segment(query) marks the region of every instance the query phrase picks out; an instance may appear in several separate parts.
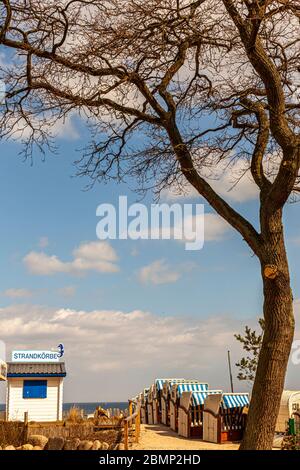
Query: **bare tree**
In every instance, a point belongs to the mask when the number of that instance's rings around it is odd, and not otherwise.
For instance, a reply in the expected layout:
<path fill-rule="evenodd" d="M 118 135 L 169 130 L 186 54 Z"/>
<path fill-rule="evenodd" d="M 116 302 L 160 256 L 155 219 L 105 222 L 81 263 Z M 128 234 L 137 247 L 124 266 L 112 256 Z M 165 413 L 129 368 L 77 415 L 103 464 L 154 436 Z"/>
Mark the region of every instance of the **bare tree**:
<path fill-rule="evenodd" d="M 143 191 L 154 184 L 158 193 L 163 187 L 177 185 L 179 191 L 189 182 L 218 214 L 240 233 L 260 262 L 263 286 L 265 330 L 242 449 L 268 449 L 272 447 L 273 437 L 294 331 L 293 303 L 282 219 L 283 206 L 297 193 L 300 160 L 299 147 L 299 2 L 295 1 L 248 0 L 243 1 L 189 0 L 46 0 L 3 0 L 2 5 L 2 20 L 1 41 L 14 59 L 12 64 L 2 69 L 2 77 L 6 80 L 8 91 L 1 124 L 2 136 L 23 135 L 25 154 L 30 157 L 35 144 L 42 152 L 45 145 L 52 145 L 51 124 L 79 113 L 91 128 L 91 142 L 78 163 L 79 175 L 89 175 L 92 180 L 135 178 Z M 250 173 L 258 188 L 260 205 L 256 222 L 250 222 L 213 189 L 210 178 L 217 178 L 224 166 L 231 172 L 235 161 L 242 162 L 237 180 L 246 172 Z"/>

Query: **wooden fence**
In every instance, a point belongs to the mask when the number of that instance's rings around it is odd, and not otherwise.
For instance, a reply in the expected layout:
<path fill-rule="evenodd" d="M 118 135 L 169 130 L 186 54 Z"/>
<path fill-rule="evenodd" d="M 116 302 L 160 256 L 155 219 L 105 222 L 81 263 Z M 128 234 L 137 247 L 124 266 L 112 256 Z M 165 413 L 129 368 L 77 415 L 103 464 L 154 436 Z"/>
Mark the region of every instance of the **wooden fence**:
<path fill-rule="evenodd" d="M 20 446 L 27 442 L 28 434 L 28 413 L 24 413 L 24 422 L 2 421 L 0 423 L 0 446 L 10 445 L 14 445 L 16 447 Z"/>
<path fill-rule="evenodd" d="M 140 402 L 134 403 L 131 400 L 129 403 L 129 415 L 124 421 L 124 449 L 128 451 L 129 443 L 129 434 L 133 435 L 135 444 L 139 441 L 140 433 L 141 415 L 141 411 Z M 136 408 L 133 414 L 133 404 Z"/>
<path fill-rule="evenodd" d="M 32 434 L 42 434 L 48 437 L 59 436 L 59 437 L 70 438 L 76 435 L 77 438 L 80 433 L 80 438 L 84 438 L 86 434 L 91 434 L 95 430 L 99 430 L 99 428 L 108 428 L 108 426 L 95 426 L 92 422 L 84 424 L 65 426 L 62 423 L 59 427 L 56 422 L 52 427 L 49 423 L 28 423 L 28 414 L 25 413 L 24 418 L 24 422 L 16 422 L 4 421 L 0 422 L 0 445 L 13 445 L 17 447 L 28 442 L 28 437 Z M 140 435 L 141 415 L 141 408 L 139 402 L 135 403 L 131 402 L 129 404 L 128 417 L 124 419 L 124 446 L 125 450 L 128 450 L 129 444 L 129 437 L 133 437 L 134 442 L 138 443 Z M 120 426 L 112 425 L 111 428 L 116 429 Z M 136 407 L 133 413 L 133 405 Z"/>

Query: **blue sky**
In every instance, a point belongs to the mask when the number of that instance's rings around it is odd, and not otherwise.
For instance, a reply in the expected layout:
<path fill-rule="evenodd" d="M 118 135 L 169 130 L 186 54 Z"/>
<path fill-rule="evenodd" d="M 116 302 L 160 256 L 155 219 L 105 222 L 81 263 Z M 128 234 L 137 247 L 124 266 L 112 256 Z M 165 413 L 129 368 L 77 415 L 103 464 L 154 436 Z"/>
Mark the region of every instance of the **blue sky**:
<path fill-rule="evenodd" d="M 127 399 L 129 394 L 136 394 L 140 387 L 149 385 L 157 375 L 191 375 L 209 382 L 215 387 L 228 388 L 225 356 L 228 348 L 233 350 L 233 360 L 238 359 L 240 352 L 232 335 L 247 323 L 254 324 L 261 311 L 262 299 L 259 265 L 244 241 L 232 229 L 226 230 L 222 224 L 214 229 L 214 240 L 206 241 L 202 251 L 186 251 L 183 244 L 176 241 L 146 241 L 118 240 L 109 242 L 118 268 L 118 272 L 101 272 L 88 269 L 80 276 L 70 272 L 61 272 L 38 274 L 25 259 L 31 252 L 57 257 L 62 263 L 71 262 L 74 257 L 73 251 L 83 244 L 92 247 L 91 242 L 96 242 L 96 206 L 105 202 L 117 204 L 119 195 L 128 195 L 130 203 L 139 200 L 139 196 L 123 184 L 98 184 L 88 191 L 84 190 L 88 180 L 76 178 L 73 163 L 78 157 L 78 148 L 83 147 L 87 139 L 84 129 L 75 122 L 68 121 L 57 137 L 59 155 L 46 154 L 45 162 L 37 155 L 32 163 L 19 157 L 20 142 L 1 143 L 0 197 L 1 209 L 0 322 L 9 353 L 12 348 L 50 348 L 61 342 L 66 342 L 66 359 L 70 369 L 70 378 L 66 385 L 66 401 L 110 400 Z M 299 205 L 288 205 L 285 214 L 287 240 L 295 299 L 300 298 L 299 285 Z M 247 182 L 241 182 L 233 196 L 228 192 L 228 199 L 251 220 L 256 221 L 257 203 Z M 226 181 L 220 180 L 218 189 L 224 193 Z M 88 390 L 81 383 L 82 373 L 89 385 Z M 153 201 L 150 193 L 143 202 L 148 205 Z M 125 374 L 128 364 L 132 364 L 131 374 Z M 136 340 L 128 339 L 126 335 L 140 336 Z M 101 321 L 106 325 L 104 334 L 101 330 Z M 198 202 L 198 198 L 191 198 L 189 202 Z M 194 361 L 198 350 L 200 360 Z M 205 357 L 213 358 L 209 365 Z M 211 213 L 207 205 L 205 211 Z"/>
<path fill-rule="evenodd" d="M 33 162 L 25 161 L 17 154 L 21 147 L 15 143 L 2 143 L 0 185 L 0 191 L 2 203 L 1 220 L 2 291 L 12 288 L 24 288 L 34 291 L 34 297 L 40 302 L 59 308 L 65 300 L 59 295 L 53 296 L 53 290 L 72 285 L 77 289 L 67 304 L 73 308 L 120 308 L 124 309 L 141 308 L 160 314 L 188 314 L 198 315 L 217 314 L 223 312 L 245 318 L 258 314 L 261 307 L 261 289 L 259 275 L 259 265 L 246 244 L 233 230 L 228 230 L 216 241 L 207 241 L 201 251 L 186 251 L 183 244 L 167 240 L 123 240 L 110 242 L 119 257 L 120 273 L 99 273 L 91 272 L 80 278 L 65 274 L 50 276 L 37 276 L 29 273 L 22 260 L 27 253 L 33 251 L 43 251 L 50 255 L 56 255 L 64 261 L 72 259 L 72 250 L 83 242 L 96 241 L 97 207 L 100 203 L 109 202 L 118 207 L 118 195 L 128 195 L 130 202 L 139 201 L 139 195 L 130 191 L 125 184 L 97 184 L 90 190 L 85 190 L 88 180 L 74 177 L 76 170 L 72 163 L 78 156 L 77 150 L 83 143 L 79 136 L 75 139 L 66 132 L 66 137 L 59 139 L 59 155 L 47 154 L 44 162 L 36 156 Z M 140 268 L 162 258 L 174 269 L 181 268 L 185 272 L 175 285 L 140 285 L 136 288 L 137 275 Z M 294 284 L 295 297 L 299 296 L 296 280 L 299 274 L 299 253 L 297 239 L 299 235 L 298 205 L 288 205 L 285 212 L 287 239 Z M 241 204 L 235 202 L 235 206 L 254 221 L 257 209 L 255 200 Z M 153 201 L 150 193 L 142 202 L 148 205 Z M 10 301 L 2 296 L 4 306 Z M 187 264 L 193 264 L 192 268 L 184 269 Z M 198 202 L 196 197 L 188 202 Z M 213 212 L 207 205 L 206 212 Z"/>
<path fill-rule="evenodd" d="M 117 195 L 128 195 L 132 202 L 139 200 L 139 196 L 129 191 L 125 185 L 110 184 L 106 185 L 99 184 L 89 191 L 84 191 L 87 180 L 70 177 L 76 171 L 72 164 L 81 141 L 61 139 L 60 156 L 47 155 L 45 163 L 36 158 L 32 166 L 29 161 L 23 163 L 17 154 L 18 146 L 14 144 L 2 144 L 1 198 L 3 202 L 1 240 L 3 265 L 4 269 L 2 285 L 4 291 L 13 287 L 33 290 L 38 301 L 59 308 L 66 300 L 58 295 L 53 296 L 53 290 L 72 285 L 77 289 L 75 295 L 66 302 L 73 308 L 119 308 L 126 309 L 141 308 L 160 314 L 186 314 L 203 315 L 223 312 L 244 317 L 260 312 L 260 284 L 257 278 L 258 264 L 245 244 L 238 235 L 229 230 L 220 241 L 207 241 L 202 251 L 186 251 L 183 244 L 173 241 L 139 241 L 123 240 L 111 242 L 119 257 L 120 273 L 90 273 L 82 278 L 61 274 L 53 276 L 38 276 L 28 273 L 22 260 L 27 253 L 33 251 L 44 251 L 50 255 L 55 255 L 66 261 L 71 259 L 73 249 L 81 243 L 96 240 L 97 206 L 103 202 L 112 202 L 117 206 Z M 140 268 L 162 258 L 175 269 L 193 262 L 193 269 L 186 271 L 175 284 L 149 285 L 137 284 L 137 274 Z M 41 238 L 47 238 L 48 246 L 40 247 Z M 147 204 L 151 203 L 151 195 L 144 200 Z M 240 274 L 244 268 L 247 272 L 243 279 Z M 250 212 L 255 204 L 248 204 Z M 10 301 L 3 298 L 4 304 Z"/>

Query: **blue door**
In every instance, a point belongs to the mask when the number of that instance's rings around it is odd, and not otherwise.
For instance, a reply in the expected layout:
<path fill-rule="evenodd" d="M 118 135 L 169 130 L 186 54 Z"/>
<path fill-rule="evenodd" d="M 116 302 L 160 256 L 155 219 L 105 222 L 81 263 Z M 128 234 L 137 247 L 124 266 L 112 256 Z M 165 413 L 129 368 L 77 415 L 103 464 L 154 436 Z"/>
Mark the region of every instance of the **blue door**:
<path fill-rule="evenodd" d="M 47 380 L 24 380 L 23 387 L 23 399 L 27 399 L 34 398 L 43 399 L 47 398 Z"/>

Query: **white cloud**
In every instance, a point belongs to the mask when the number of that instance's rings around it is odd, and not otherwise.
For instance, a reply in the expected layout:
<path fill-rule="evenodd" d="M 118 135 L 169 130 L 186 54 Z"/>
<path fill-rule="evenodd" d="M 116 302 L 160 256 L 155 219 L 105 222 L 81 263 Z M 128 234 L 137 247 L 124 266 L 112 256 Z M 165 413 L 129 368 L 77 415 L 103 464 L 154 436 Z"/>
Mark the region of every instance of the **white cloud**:
<path fill-rule="evenodd" d="M 230 225 L 222 218 L 218 214 L 208 213 L 193 215 L 187 215 L 183 210 L 181 218 L 175 224 L 175 225 L 170 222 L 169 226 L 165 221 L 161 226 L 153 225 L 144 230 L 138 231 L 139 236 L 145 239 L 174 239 L 178 241 L 186 243 L 187 242 L 197 240 L 200 242 L 204 236 L 204 242 L 215 241 L 222 240 L 228 231 L 232 229 Z M 135 232 L 133 231 L 128 233 L 131 237 L 135 236 Z"/>
<path fill-rule="evenodd" d="M 249 164 L 245 161 L 240 159 L 228 166 L 228 162 L 222 162 L 212 169 L 206 170 L 206 178 L 216 192 L 221 196 L 229 201 L 234 202 L 241 203 L 256 199 L 258 196 L 258 189 L 253 179 L 249 170 L 247 171 Z M 162 199 L 169 201 L 173 201 L 197 199 L 202 198 L 201 197 L 195 188 L 186 181 L 184 181 L 180 189 L 175 187 L 166 188 L 162 193 Z"/>
<path fill-rule="evenodd" d="M 51 133 L 53 133 L 54 137 L 64 139 L 71 140 L 75 140 L 79 139 L 80 135 L 78 130 L 74 122 L 74 115 L 72 114 L 68 114 L 65 118 L 57 119 L 54 125 L 51 126 Z"/>
<path fill-rule="evenodd" d="M 57 119 L 53 122 L 43 123 L 43 130 L 51 134 L 53 138 L 57 138 L 67 140 L 77 140 L 80 136 L 77 128 L 74 122 L 74 115 L 70 113 L 66 117 Z M 10 137 L 14 140 L 25 140 L 31 135 L 32 129 L 28 126 L 26 121 L 22 118 L 17 120 L 17 121 L 13 118 L 6 124 L 11 127 Z M 31 117 L 31 121 L 39 130 L 40 123 L 34 119 L 36 118 Z"/>
<path fill-rule="evenodd" d="M 173 316 L 163 317 L 139 310 L 128 312 L 113 310 L 80 311 L 69 309 L 54 309 L 32 305 L 18 306 L 0 308 L 0 324 L 1 338 L 6 344 L 8 352 L 14 349 L 49 349 L 63 341 L 66 352 L 65 359 L 68 376 L 65 380 L 65 401 L 126 400 L 135 395 L 144 387 L 150 385 L 157 376 L 175 376 L 195 378 L 209 382 L 212 387 L 227 388 L 226 355 L 228 344 L 235 343 L 233 333 L 240 330 L 243 323 L 224 318 L 204 319 L 187 317 L 183 318 Z"/>
<path fill-rule="evenodd" d="M 190 183 L 186 182 L 185 184 L 181 185 L 181 189 L 180 190 L 177 188 L 172 186 L 164 189 L 161 194 L 161 199 L 170 202 L 178 202 L 182 200 L 188 200 L 192 199 L 201 198 L 201 197 L 197 191 Z"/>
<path fill-rule="evenodd" d="M 139 310 L 127 312 L 116 310 L 98 310 L 90 311 L 67 309 L 56 309 L 31 305 L 14 305 L 0 309 L 0 339 L 5 341 L 8 353 L 13 349 L 50 349 L 63 341 L 66 352 L 65 359 L 68 376 L 65 380 L 65 401 L 125 401 L 153 382 L 156 377 L 174 376 L 198 379 L 209 383 L 211 387 L 229 390 L 229 384 L 227 364 L 227 350 L 230 349 L 233 367 L 234 383 L 236 391 L 247 389 L 247 385 L 236 380 L 237 371 L 234 365 L 242 356 L 243 352 L 240 345 L 233 337 L 233 333 L 242 332 L 246 323 L 251 327 L 257 327 L 257 319 L 235 319 L 227 316 L 218 316 L 207 318 L 184 316 L 169 316 L 163 317 Z M 299 366 L 290 365 L 286 388 L 298 388 Z M 295 303 L 296 317 L 299 312 L 300 301 Z M 298 327 L 295 338 L 300 340 L 300 332 Z M 4 400 L 5 387 L 0 388 Z"/>
<path fill-rule="evenodd" d="M 185 237 L 184 234 L 189 234 L 189 237 L 191 237 L 191 235 L 199 240 L 204 234 L 204 243 L 214 241 L 218 241 L 223 240 L 229 230 L 232 230 L 231 226 L 222 218 L 218 214 L 210 213 L 204 213 L 203 215 L 201 214 L 194 216 L 189 216 L 185 217 L 184 222 L 184 230 L 182 233 L 182 229 L 181 225 L 174 227 L 174 234 L 177 234 L 179 239 L 181 234 L 183 233 L 183 239 L 179 240 L 184 242 L 188 241 L 188 237 Z M 204 225 L 204 232 L 201 233 L 201 229 Z M 196 232 L 196 227 L 198 228 Z"/>
<path fill-rule="evenodd" d="M 33 294 L 29 289 L 21 288 L 12 288 L 5 290 L 3 293 L 3 295 L 12 299 L 16 299 L 27 298 L 31 297 Z"/>
<path fill-rule="evenodd" d="M 87 273 L 88 271 L 107 272 L 116 272 L 120 270 L 116 262 L 118 258 L 114 249 L 107 242 L 95 241 L 96 242 L 83 243 L 73 251 L 73 260 L 69 262 L 62 261 L 55 255 L 49 255 L 43 252 L 38 252 L 32 251 L 23 258 L 23 261 L 30 273 L 40 275 L 52 275 L 58 273 L 65 273 L 78 275 Z"/>
<path fill-rule="evenodd" d="M 32 251 L 25 256 L 23 260 L 28 270 L 33 274 L 46 275 L 50 275 L 54 274 L 58 272 L 67 272 L 70 268 L 70 263 L 65 263 L 59 260 L 57 256 L 54 255 L 50 256 L 42 252 L 36 252 Z"/>
<path fill-rule="evenodd" d="M 204 219 L 204 232 L 205 242 L 210 241 L 217 241 L 223 239 L 225 235 L 231 228 L 229 224 L 222 218 L 216 214 L 206 213 Z"/>
<path fill-rule="evenodd" d="M 180 273 L 173 269 L 167 264 L 165 260 L 157 260 L 142 268 L 141 268 L 138 275 L 139 279 L 142 283 L 163 284 L 173 283 L 177 281 L 180 277 Z"/>
<path fill-rule="evenodd" d="M 234 202 L 241 203 L 256 199 L 258 198 L 258 188 L 248 170 L 245 174 L 245 167 L 248 163 L 238 159 L 237 162 L 231 167 L 229 169 L 223 168 L 221 178 L 217 181 L 212 181 L 212 186 L 218 194 L 219 194 L 230 201 Z"/>

